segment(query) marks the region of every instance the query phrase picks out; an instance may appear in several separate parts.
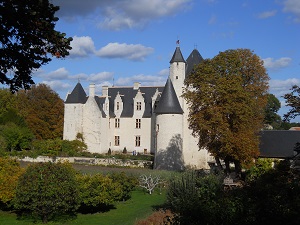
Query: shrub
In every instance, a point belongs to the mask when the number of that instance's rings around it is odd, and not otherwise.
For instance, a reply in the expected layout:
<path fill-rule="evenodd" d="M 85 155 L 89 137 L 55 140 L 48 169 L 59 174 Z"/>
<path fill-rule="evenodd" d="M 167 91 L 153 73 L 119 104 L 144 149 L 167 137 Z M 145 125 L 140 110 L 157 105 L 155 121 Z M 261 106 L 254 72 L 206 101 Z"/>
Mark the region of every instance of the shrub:
<path fill-rule="evenodd" d="M 79 194 L 81 203 L 81 211 L 89 210 L 94 212 L 101 211 L 101 209 L 109 207 L 112 204 L 117 200 L 121 199 L 122 193 L 122 186 L 119 182 L 115 182 L 110 178 L 101 174 L 97 174 L 95 175 L 78 175 L 77 178 L 79 185 L 79 190 L 80 190 Z"/>
<path fill-rule="evenodd" d="M 122 153 L 124 154 L 127 154 L 127 150 L 125 146 Z"/>
<path fill-rule="evenodd" d="M 33 164 L 28 167 L 25 172 L 20 178 L 16 190 L 16 196 L 14 200 L 14 205 L 20 215 L 24 215 L 32 217 L 35 220 L 42 220 L 45 224 L 50 220 L 56 219 L 63 215 L 70 216 L 74 215 L 79 206 L 77 185 L 75 177 L 75 172 L 70 165 L 61 163 L 56 164 L 50 163 L 43 163 Z"/>
<path fill-rule="evenodd" d="M 10 202 L 15 196 L 15 191 L 18 181 L 18 179 L 23 172 L 25 170 L 20 167 L 20 163 L 15 160 L 7 158 L 0 158 L 0 200 L 3 204 L 4 203 L 7 207 Z"/>
<path fill-rule="evenodd" d="M 169 210 L 160 210 L 151 214 L 149 217 L 144 220 L 139 220 L 139 221 L 134 224 L 136 225 L 169 225 L 174 224 L 175 220 L 174 222 L 175 215 Z"/>

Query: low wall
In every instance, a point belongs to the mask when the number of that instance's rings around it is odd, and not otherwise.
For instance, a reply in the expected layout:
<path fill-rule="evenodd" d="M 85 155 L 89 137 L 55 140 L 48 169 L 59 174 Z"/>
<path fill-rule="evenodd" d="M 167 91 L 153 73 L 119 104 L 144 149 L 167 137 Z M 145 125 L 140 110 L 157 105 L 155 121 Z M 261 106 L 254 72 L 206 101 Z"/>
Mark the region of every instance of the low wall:
<path fill-rule="evenodd" d="M 131 167 L 138 168 L 149 168 L 153 166 L 153 162 L 151 161 L 139 160 L 121 159 L 117 159 L 113 157 L 111 158 L 95 158 L 75 157 L 56 157 L 38 156 L 37 158 L 33 158 L 27 157 L 19 159 L 18 158 L 19 161 L 28 162 L 52 162 L 56 163 L 59 162 L 66 162 L 80 164 L 96 165 L 109 166 Z"/>

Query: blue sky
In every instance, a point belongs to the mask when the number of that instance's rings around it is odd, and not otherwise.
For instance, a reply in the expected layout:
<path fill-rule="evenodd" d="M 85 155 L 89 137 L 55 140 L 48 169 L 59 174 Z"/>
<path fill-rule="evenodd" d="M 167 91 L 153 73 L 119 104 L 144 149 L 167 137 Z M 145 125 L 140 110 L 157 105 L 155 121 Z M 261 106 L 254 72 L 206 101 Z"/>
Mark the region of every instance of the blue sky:
<path fill-rule="evenodd" d="M 71 91 L 79 80 L 88 93 L 88 83 L 96 83 L 96 93 L 100 94 L 102 85 L 130 86 L 135 82 L 141 82 L 142 86 L 155 85 L 164 85 L 168 75 L 169 62 L 176 47 L 176 40 L 180 39 L 180 47 L 185 59 L 195 47 L 204 58 L 212 58 L 222 51 L 230 49 L 245 48 L 251 49 L 262 59 L 270 77 L 270 92 L 282 101 L 281 115 L 287 111 L 281 96 L 288 92 L 292 85 L 300 85 L 300 0 L 166 0 L 87 0 L 83 1 L 75 0 L 52 0 L 53 4 L 61 6 L 57 15 L 60 19 L 55 28 L 73 38 L 70 56 L 65 59 L 54 59 L 49 63 L 33 74 L 34 81 L 46 83 L 64 99 L 67 93 Z M 296 121 L 300 122 L 299 116 Z"/>

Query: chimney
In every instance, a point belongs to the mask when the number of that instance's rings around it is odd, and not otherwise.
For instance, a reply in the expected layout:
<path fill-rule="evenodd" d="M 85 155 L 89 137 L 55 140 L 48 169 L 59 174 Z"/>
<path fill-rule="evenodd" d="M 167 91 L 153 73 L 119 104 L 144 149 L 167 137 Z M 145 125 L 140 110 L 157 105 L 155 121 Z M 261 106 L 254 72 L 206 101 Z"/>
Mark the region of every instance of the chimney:
<path fill-rule="evenodd" d="M 102 96 L 108 96 L 108 86 L 102 86 Z"/>
<path fill-rule="evenodd" d="M 134 82 L 133 90 L 134 88 L 134 90 L 138 90 L 139 88 L 141 83 L 137 82 Z"/>
<path fill-rule="evenodd" d="M 89 96 L 91 97 L 95 97 L 95 84 L 90 84 L 89 87 Z"/>

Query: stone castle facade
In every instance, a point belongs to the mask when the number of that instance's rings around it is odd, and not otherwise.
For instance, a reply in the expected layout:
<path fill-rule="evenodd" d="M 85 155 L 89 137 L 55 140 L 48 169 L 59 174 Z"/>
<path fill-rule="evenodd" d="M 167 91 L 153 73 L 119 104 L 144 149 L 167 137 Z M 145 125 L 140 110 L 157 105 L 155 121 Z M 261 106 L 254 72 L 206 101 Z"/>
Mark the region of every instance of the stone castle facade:
<path fill-rule="evenodd" d="M 211 159 L 206 149 L 199 150 L 197 143 L 197 139 L 192 136 L 191 131 L 188 127 L 188 116 L 189 110 L 185 99 L 181 96 L 183 91 L 185 78 L 190 74 L 194 66 L 202 61 L 203 59 L 198 50 L 194 49 L 186 60 L 183 57 L 179 46 L 177 46 L 170 62 L 170 70 L 169 77 L 164 86 L 159 86 L 143 87 L 137 82 L 131 87 L 114 87 L 102 86 L 102 96 L 95 95 L 95 84 L 90 84 L 88 97 L 81 84 L 77 84 L 71 93 L 67 95 L 65 102 L 64 129 L 63 139 L 68 140 L 75 140 L 78 134 L 82 135 L 90 153 L 107 153 L 109 148 L 113 151 L 122 151 L 125 147 L 130 152 L 155 154 L 154 168 L 160 169 L 181 170 L 187 167 L 198 168 L 209 168 L 208 163 Z"/>

